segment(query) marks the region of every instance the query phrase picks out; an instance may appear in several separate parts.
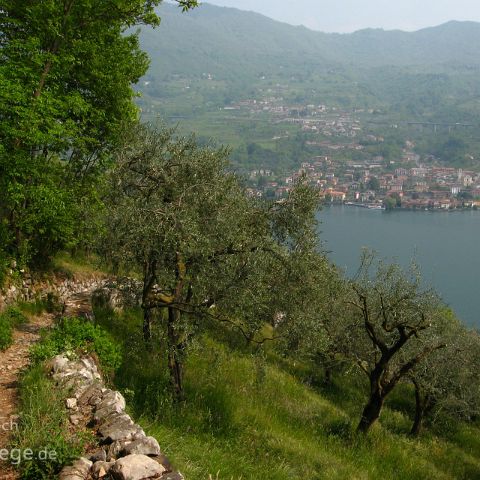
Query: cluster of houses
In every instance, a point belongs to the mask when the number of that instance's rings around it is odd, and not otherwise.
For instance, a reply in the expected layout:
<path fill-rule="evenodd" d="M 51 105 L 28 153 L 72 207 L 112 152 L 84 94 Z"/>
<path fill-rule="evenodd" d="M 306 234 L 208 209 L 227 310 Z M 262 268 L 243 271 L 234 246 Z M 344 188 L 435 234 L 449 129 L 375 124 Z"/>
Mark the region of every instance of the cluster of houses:
<path fill-rule="evenodd" d="M 480 173 L 472 171 L 440 166 L 418 166 L 410 168 L 401 167 L 387 172 L 382 164 L 374 161 L 357 163 L 349 162 L 337 168 L 328 156 L 319 156 L 308 162 L 304 162 L 298 170 L 285 178 L 276 178 L 271 170 L 260 170 L 252 171 L 250 177 L 252 186 L 247 192 L 253 196 L 281 198 L 288 194 L 295 183 L 301 178 L 319 190 L 319 195 L 329 202 L 340 203 L 349 202 L 357 205 L 382 206 L 391 199 L 395 200 L 396 205 L 409 209 L 434 209 L 475 208 L 480 206 Z M 262 183 L 257 180 L 263 178 Z"/>
<path fill-rule="evenodd" d="M 325 105 L 316 105 L 312 104 L 304 105 L 287 105 L 282 97 L 270 96 L 260 100 L 254 99 L 249 99 L 234 103 L 224 107 L 224 110 L 230 111 L 241 110 L 246 111 L 250 114 L 267 113 L 271 115 L 272 123 L 277 124 L 281 124 L 298 125 L 304 133 L 318 134 L 328 137 L 349 137 L 353 138 L 358 136 L 362 129 L 359 121 L 353 117 L 352 112 L 339 109 L 336 107 L 329 107 Z M 326 146 L 333 149 L 346 148 L 343 146 L 335 145 L 328 142 L 318 142 L 319 146 Z M 317 145 L 313 139 L 309 144 Z M 356 148 L 362 148 L 358 143 Z"/>

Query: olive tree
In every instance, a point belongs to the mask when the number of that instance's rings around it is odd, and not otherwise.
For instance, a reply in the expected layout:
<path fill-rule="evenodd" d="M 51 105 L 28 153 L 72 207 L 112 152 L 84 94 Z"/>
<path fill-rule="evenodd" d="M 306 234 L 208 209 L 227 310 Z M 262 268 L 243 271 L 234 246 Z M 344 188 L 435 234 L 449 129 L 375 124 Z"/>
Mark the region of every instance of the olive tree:
<path fill-rule="evenodd" d="M 296 306 L 302 303 L 302 265 L 307 265 L 316 245 L 315 216 L 318 200 L 315 192 L 300 183 L 287 200 L 268 204 L 248 197 L 236 175 L 227 171 L 227 150 L 199 147 L 193 138 L 177 138 L 172 130 L 139 126 L 126 137 L 124 145 L 118 152 L 115 165 L 109 180 L 107 254 L 116 264 L 128 266 L 142 273 L 143 283 L 142 305 L 144 312 L 144 336 L 149 340 L 152 312 L 159 309 L 167 312 L 166 329 L 169 372 L 175 397 L 180 400 L 183 395 L 183 366 L 189 343 L 201 325 L 203 319 L 209 318 L 226 323 L 243 335 L 248 342 L 256 341 L 256 335 L 267 322 L 271 322 L 279 314 L 290 322 L 299 311 Z"/>
<path fill-rule="evenodd" d="M 378 419 L 386 399 L 398 383 L 436 351 L 445 348 L 444 340 L 438 335 L 426 335 L 437 322 L 441 311 L 439 298 L 432 291 L 422 289 L 419 275 L 413 265 L 409 273 L 405 273 L 398 265 L 388 265 L 376 261 L 374 255 L 366 253 L 363 257 L 361 266 L 355 279 L 350 282 L 351 295 L 348 302 L 352 309 L 352 322 L 350 332 L 350 354 L 367 377 L 369 382 L 369 395 L 358 426 L 358 431 L 366 433 Z M 371 271 L 375 263 L 376 272 Z"/>
<path fill-rule="evenodd" d="M 466 420 L 470 420 L 480 414 L 480 403 L 478 399 L 480 395 L 480 338 L 477 332 L 469 330 L 459 322 L 451 311 L 444 309 L 444 323 L 442 327 L 442 335 L 446 343 L 446 347 L 433 353 L 410 372 L 409 377 L 415 388 L 415 414 L 411 434 L 417 436 L 421 431 L 426 418 L 433 422 L 440 417 Z"/>
<path fill-rule="evenodd" d="M 302 349 L 313 363 L 323 371 L 325 385 L 331 385 L 334 372 L 339 371 L 350 363 L 351 312 L 347 300 L 349 291 L 347 282 L 340 271 L 323 257 L 319 256 L 317 263 L 316 277 L 310 284 L 312 298 L 311 302 L 312 314 L 301 322 Z"/>

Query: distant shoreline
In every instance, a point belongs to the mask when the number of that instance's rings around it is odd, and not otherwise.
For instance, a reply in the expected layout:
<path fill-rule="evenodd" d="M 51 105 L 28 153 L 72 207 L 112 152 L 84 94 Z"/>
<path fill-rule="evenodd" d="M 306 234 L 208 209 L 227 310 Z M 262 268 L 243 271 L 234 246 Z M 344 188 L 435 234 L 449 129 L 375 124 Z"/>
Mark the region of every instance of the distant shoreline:
<path fill-rule="evenodd" d="M 341 206 L 361 208 L 365 210 L 370 210 L 377 211 L 388 212 L 388 213 L 397 211 L 410 212 L 439 212 L 444 213 L 467 212 L 480 212 L 480 209 L 476 208 L 469 207 L 448 209 L 442 208 L 414 208 L 398 207 L 391 209 L 387 209 L 383 206 L 374 204 L 364 204 L 352 202 L 345 202 L 343 203 L 326 203 L 321 206 L 324 207 L 337 207 Z"/>

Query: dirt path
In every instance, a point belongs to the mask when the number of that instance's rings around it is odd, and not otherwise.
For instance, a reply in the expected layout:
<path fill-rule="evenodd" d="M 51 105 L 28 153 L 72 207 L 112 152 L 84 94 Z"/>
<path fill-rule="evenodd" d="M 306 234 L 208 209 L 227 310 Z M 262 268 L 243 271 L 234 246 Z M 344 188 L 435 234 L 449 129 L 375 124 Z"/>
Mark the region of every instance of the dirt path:
<path fill-rule="evenodd" d="M 29 349 L 39 338 L 40 329 L 52 326 L 54 319 L 54 315 L 46 313 L 35 317 L 27 324 L 17 329 L 14 333 L 14 344 L 5 351 L 0 353 L 0 450 L 8 447 L 10 435 L 16 428 L 16 417 L 18 402 L 18 383 L 21 372 L 29 365 Z M 85 291 L 73 295 L 64 303 L 63 316 L 70 316 L 91 317 L 91 291 Z M 9 466 L 0 461 L 0 480 L 14 480 L 18 478 L 15 471 Z"/>
<path fill-rule="evenodd" d="M 10 434 L 16 429 L 16 417 L 18 386 L 19 376 L 29 362 L 29 349 L 39 338 L 39 333 L 42 328 L 49 327 L 53 321 L 53 315 L 49 314 L 45 314 L 36 317 L 29 323 L 18 328 L 14 333 L 14 342 L 12 346 L 5 351 L 0 353 L 0 449 L 7 448 Z M 8 467 L 3 463 L 0 463 L 0 480 L 9 480 L 17 478 L 13 470 Z"/>

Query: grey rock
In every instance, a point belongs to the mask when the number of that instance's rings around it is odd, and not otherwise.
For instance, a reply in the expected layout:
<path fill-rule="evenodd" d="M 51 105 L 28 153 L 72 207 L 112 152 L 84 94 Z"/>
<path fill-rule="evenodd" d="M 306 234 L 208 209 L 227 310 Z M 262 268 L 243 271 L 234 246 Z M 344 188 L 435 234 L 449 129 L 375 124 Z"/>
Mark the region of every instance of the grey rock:
<path fill-rule="evenodd" d="M 101 401 L 98 406 L 98 409 L 102 409 L 111 406 L 119 407 L 120 409 L 124 410 L 126 406 L 125 400 L 121 393 L 117 391 L 108 390 L 103 393 L 103 397 Z"/>
<path fill-rule="evenodd" d="M 75 409 L 77 406 L 77 399 L 75 398 L 67 398 L 65 402 L 67 410 L 68 409 Z"/>
<path fill-rule="evenodd" d="M 159 480 L 184 480 L 184 476 L 180 473 L 178 472 L 170 472 L 172 473 L 167 473 L 161 476 Z"/>
<path fill-rule="evenodd" d="M 82 414 L 78 413 L 76 414 L 70 415 L 69 420 L 71 424 L 75 426 L 79 424 L 82 420 L 83 418 Z"/>
<path fill-rule="evenodd" d="M 123 413 L 125 409 L 126 403 L 124 397 L 118 392 L 110 390 L 106 390 L 102 395 L 101 401 L 96 405 L 96 410 L 94 416 L 94 421 L 98 423 L 102 421 L 106 417 L 110 416 L 111 414 L 118 413 Z"/>
<path fill-rule="evenodd" d="M 67 386 L 74 386 L 84 382 L 92 383 L 94 379 L 98 379 L 93 372 L 83 366 L 75 362 L 69 362 L 67 366 L 62 368 L 55 373 L 54 372 L 53 378 L 57 381 Z"/>
<path fill-rule="evenodd" d="M 105 477 L 109 472 L 115 463 L 116 462 L 96 461 L 91 469 L 91 473 L 94 479 L 99 479 Z"/>
<path fill-rule="evenodd" d="M 165 471 L 164 467 L 150 458 L 144 455 L 130 455 L 116 461 L 114 466 L 111 468 L 110 473 L 115 480 L 142 480 L 155 478 L 159 478 Z"/>
<path fill-rule="evenodd" d="M 94 360 L 90 357 L 84 357 L 80 360 L 84 367 L 95 373 L 99 373 L 98 372 L 97 366 Z"/>
<path fill-rule="evenodd" d="M 103 449 L 99 449 L 90 456 L 90 460 L 94 463 L 101 461 L 105 462 L 107 459 L 107 455 L 105 450 Z"/>
<path fill-rule="evenodd" d="M 134 454 L 141 454 L 149 456 L 159 456 L 161 453 L 160 447 L 157 440 L 152 437 L 143 437 L 127 444 L 121 452 L 123 456 Z"/>
<path fill-rule="evenodd" d="M 86 383 L 84 384 L 79 386 L 73 393 L 72 397 L 76 399 L 78 405 L 78 402 L 79 398 L 83 395 L 85 391 L 89 389 L 90 385 L 91 384 Z"/>
<path fill-rule="evenodd" d="M 58 382 L 63 388 L 68 390 L 75 391 L 85 385 L 89 381 L 82 377 L 74 376 L 70 376 L 62 380 L 61 378 Z"/>
<path fill-rule="evenodd" d="M 98 379 L 98 375 L 96 372 L 89 369 L 85 367 L 78 369 L 76 374 L 78 377 L 82 377 L 88 381 L 92 381 Z"/>
<path fill-rule="evenodd" d="M 103 430 L 110 428 L 112 425 L 116 425 L 120 423 L 127 425 L 133 425 L 134 423 L 128 414 L 124 413 L 112 412 L 102 419 L 98 422 L 99 428 L 98 428 L 100 435 Z"/>
<path fill-rule="evenodd" d="M 52 361 L 52 369 L 54 373 L 57 373 L 62 371 L 66 368 L 69 363 L 69 362 L 68 358 L 64 355 L 57 355 Z"/>
<path fill-rule="evenodd" d="M 125 455 L 121 455 L 121 452 L 124 451 L 125 447 L 132 441 L 129 440 L 117 440 L 112 443 L 108 446 L 107 457 L 108 461 L 120 458 Z"/>
<path fill-rule="evenodd" d="M 92 405 L 92 406 L 96 405 L 101 402 L 101 388 L 99 384 L 95 382 L 87 386 L 86 388 L 82 389 L 81 394 L 78 398 L 78 404 L 81 406 Z M 93 403 L 91 403 L 94 398 L 97 400 Z"/>
<path fill-rule="evenodd" d="M 94 421 L 98 423 L 99 423 L 104 419 L 112 415 L 113 414 L 121 414 L 124 412 L 124 408 L 123 408 L 118 404 L 111 404 L 113 405 L 108 405 L 102 408 L 97 408 L 94 415 Z"/>
<path fill-rule="evenodd" d="M 145 435 L 142 429 L 136 424 L 132 425 L 127 425 L 119 423 L 120 424 L 115 424 L 110 427 L 99 432 L 101 437 L 101 442 L 105 444 L 109 444 L 115 441 L 120 440 L 132 440 L 138 438 L 138 436 Z"/>
<path fill-rule="evenodd" d="M 67 467 L 63 468 L 59 475 L 59 480 L 85 480 L 89 477 L 90 470 L 93 464 L 92 462 L 85 458 L 81 458 L 74 462 L 72 466 Z"/>
<path fill-rule="evenodd" d="M 102 398 L 100 392 L 98 391 L 95 393 L 89 398 L 88 403 L 88 404 L 92 406 L 96 406 L 100 403 Z"/>

